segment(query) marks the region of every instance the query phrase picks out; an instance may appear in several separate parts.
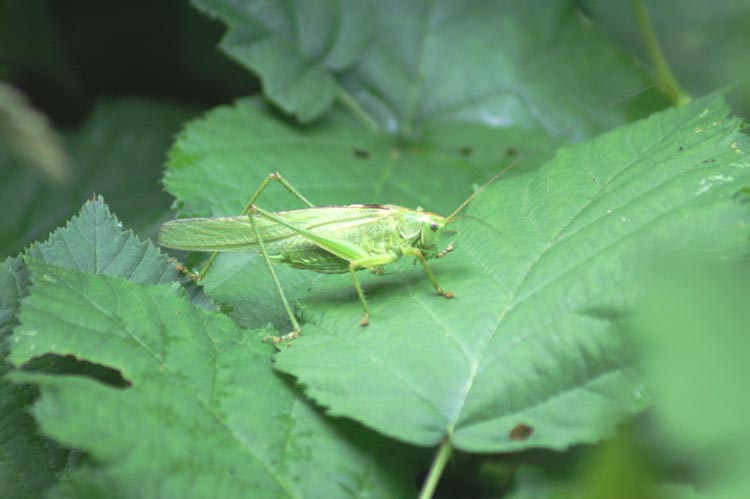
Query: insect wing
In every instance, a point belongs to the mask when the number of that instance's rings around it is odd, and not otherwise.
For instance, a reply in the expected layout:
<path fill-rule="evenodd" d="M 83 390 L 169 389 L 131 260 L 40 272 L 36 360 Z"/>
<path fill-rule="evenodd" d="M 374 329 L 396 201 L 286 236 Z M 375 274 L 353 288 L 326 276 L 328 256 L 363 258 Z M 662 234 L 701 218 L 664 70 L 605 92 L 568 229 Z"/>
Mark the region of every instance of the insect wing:
<path fill-rule="evenodd" d="M 257 251 L 257 243 L 251 222 L 247 216 L 193 218 L 173 220 L 162 224 L 158 237 L 159 244 L 169 248 L 190 251 L 211 251 L 252 252 Z M 384 206 L 356 205 L 315 207 L 277 212 L 276 215 L 299 227 L 312 231 L 335 232 L 362 226 L 392 214 L 392 210 Z M 298 236 L 293 230 L 265 218 L 256 216 L 256 223 L 266 245 Z"/>
<path fill-rule="evenodd" d="M 237 216 L 233 217 L 193 218 L 175 220 L 164 223 L 160 228 L 158 236 L 158 244 L 170 248 L 188 251 L 256 251 L 257 244 L 250 221 L 247 216 Z"/>

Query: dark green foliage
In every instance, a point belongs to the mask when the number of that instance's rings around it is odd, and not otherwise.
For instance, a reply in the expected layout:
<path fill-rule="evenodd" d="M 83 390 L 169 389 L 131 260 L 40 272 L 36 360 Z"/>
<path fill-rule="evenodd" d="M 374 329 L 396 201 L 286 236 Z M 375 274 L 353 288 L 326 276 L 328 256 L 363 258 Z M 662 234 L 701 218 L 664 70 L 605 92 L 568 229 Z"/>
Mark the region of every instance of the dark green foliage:
<path fill-rule="evenodd" d="M 0 245 L 6 258 L 0 270 L 0 498 L 192 497 L 410 497 L 442 476 L 434 497 L 576 498 L 625 497 L 673 498 L 746 497 L 750 451 L 744 395 L 750 227 L 750 143 L 745 124 L 728 105 L 743 101 L 708 92 L 735 82 L 736 28 L 705 27 L 717 44 L 716 75 L 705 75 L 680 36 L 695 36 L 695 27 L 670 31 L 664 45 L 685 90 L 706 94 L 679 108 L 668 108 L 672 96 L 630 52 L 637 28 L 613 7 L 586 1 L 582 12 L 573 1 L 257 1 L 200 0 L 134 4 L 106 12 L 96 1 L 80 0 L 65 8 L 50 1 L 8 2 L 0 8 L 1 77 L 30 97 L 3 116 L 0 143 L 23 144 L 22 150 L 0 149 Z M 287 318 L 260 257 L 252 253 L 222 254 L 199 286 L 147 238 L 169 217 L 236 215 L 266 175 L 278 170 L 314 204 L 391 203 L 448 215 L 490 177 L 510 165 L 512 170 L 477 195 L 440 247 L 455 239 L 456 250 L 432 265 L 437 277 L 456 299 L 437 297 L 422 269 L 403 259 L 380 276 L 360 273 L 373 312 L 369 328 L 356 326 L 362 311 L 349 277 L 279 267 L 278 274 L 304 330 L 301 338 L 278 348 L 261 342 L 263 335 L 288 332 Z M 50 135 L 17 133 L 12 116 L 39 117 L 31 107 L 70 127 L 60 131 L 70 168 L 61 184 L 50 183 L 20 157 L 35 159 Z M 297 207 L 295 199 L 274 184 L 257 202 L 270 211 Z M 729 2 L 714 17 L 749 23 L 745 7 Z M 175 254 L 184 263 L 195 266 L 207 255 Z M 118 12 L 133 33 L 107 25 Z M 657 35 L 665 19 L 660 9 L 653 17 Z"/>

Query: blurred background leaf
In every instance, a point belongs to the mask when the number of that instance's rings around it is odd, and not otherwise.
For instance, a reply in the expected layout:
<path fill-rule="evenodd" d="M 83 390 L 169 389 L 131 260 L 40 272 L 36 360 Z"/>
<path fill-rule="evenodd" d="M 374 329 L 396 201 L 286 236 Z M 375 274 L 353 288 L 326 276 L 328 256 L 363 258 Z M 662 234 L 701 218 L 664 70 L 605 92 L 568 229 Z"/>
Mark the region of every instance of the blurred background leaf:
<path fill-rule="evenodd" d="M 750 44 L 750 3 L 744 0 L 721 0 L 714 2 L 686 2 L 679 0 L 644 0 L 646 11 L 665 55 L 678 80 L 685 89 L 694 95 L 704 95 L 720 88 L 736 86 L 732 102 L 736 105 L 736 109 L 746 117 L 750 117 L 750 66 L 744 62 L 747 58 L 747 48 Z M 584 12 L 616 41 L 637 56 L 646 66 L 651 64 L 633 7 L 634 1 L 580 0 Z"/>
<path fill-rule="evenodd" d="M 649 93 L 616 109 L 601 110 L 612 101 L 644 86 L 647 80 L 626 60 L 625 54 L 577 18 L 575 3 L 569 0 L 513 2 L 477 1 L 466 4 L 447 1 L 298 2 L 292 1 L 236 4 L 225 0 L 195 0 L 196 4 L 230 26 L 221 46 L 223 50 L 260 76 L 267 97 L 287 112 L 296 114 L 304 123 L 320 116 L 333 104 L 335 98 L 370 128 L 379 128 L 408 138 L 435 124 L 448 121 L 542 129 L 551 133 L 573 123 L 581 123 L 577 133 L 586 137 L 595 130 L 611 128 L 625 116 L 632 118 L 658 105 Z"/>
<path fill-rule="evenodd" d="M 70 173 L 69 158 L 60 138 L 50 125 L 46 117 L 30 106 L 25 96 L 9 85 L 0 82 L 0 144 L 4 146 L 11 158 L 23 166 L 35 169 L 42 179 L 51 184 L 63 185 L 69 182 Z"/>
<path fill-rule="evenodd" d="M 66 146 L 71 156 L 71 172 L 67 186 L 53 186 L 46 183 L 38 174 L 15 161 L 5 151 L 0 151 L 0 194 L 4 207 L 4 215 L 0 222 L 0 249 L 4 255 L 12 255 L 33 241 L 41 238 L 64 221 L 86 199 L 101 193 L 130 221 L 137 232 L 146 237 L 154 233 L 159 224 L 170 217 L 168 197 L 159 184 L 165 152 L 180 124 L 193 114 L 191 110 L 169 104 L 130 99 L 102 102 L 80 130 L 66 135 Z"/>
<path fill-rule="evenodd" d="M 722 263 L 711 257 L 714 248 L 702 246 L 682 250 L 667 262 L 660 262 L 660 270 L 644 281 L 647 290 L 632 325 L 632 331 L 638 341 L 643 368 L 648 377 L 655 402 L 653 413 L 654 432 L 665 441 L 665 448 L 674 455 L 688 456 L 687 463 L 698 471 L 712 497 L 742 498 L 750 489 L 746 471 L 750 465 L 750 432 L 746 424 L 750 415 L 750 401 L 746 395 L 746 381 L 750 375 L 747 359 L 750 343 L 748 328 L 750 321 L 750 269 L 747 249 L 743 258 L 736 257 Z"/>

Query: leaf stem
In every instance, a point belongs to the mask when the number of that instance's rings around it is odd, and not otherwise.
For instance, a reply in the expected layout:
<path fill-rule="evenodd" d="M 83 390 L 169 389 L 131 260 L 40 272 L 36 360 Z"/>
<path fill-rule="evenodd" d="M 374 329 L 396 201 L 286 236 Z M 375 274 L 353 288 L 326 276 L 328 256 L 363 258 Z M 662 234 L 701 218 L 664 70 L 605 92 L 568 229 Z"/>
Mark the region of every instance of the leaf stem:
<path fill-rule="evenodd" d="M 450 441 L 450 439 L 446 438 L 439 447 L 431 466 L 427 477 L 419 494 L 418 499 L 430 499 L 433 495 L 443 471 L 452 453 L 452 447 Z"/>
<path fill-rule="evenodd" d="M 338 102 L 346 108 L 364 125 L 372 132 L 380 132 L 380 127 L 373 117 L 369 115 L 351 95 L 343 88 L 339 88 L 339 91 L 337 97 Z"/>
<path fill-rule="evenodd" d="M 631 0 L 634 12 L 636 16 L 647 51 L 649 57 L 656 71 L 657 80 L 661 83 L 665 84 L 672 89 L 672 100 L 674 105 L 679 107 L 690 102 L 691 98 L 682 88 L 676 78 L 663 52 L 650 21 L 648 13 L 643 0 Z"/>

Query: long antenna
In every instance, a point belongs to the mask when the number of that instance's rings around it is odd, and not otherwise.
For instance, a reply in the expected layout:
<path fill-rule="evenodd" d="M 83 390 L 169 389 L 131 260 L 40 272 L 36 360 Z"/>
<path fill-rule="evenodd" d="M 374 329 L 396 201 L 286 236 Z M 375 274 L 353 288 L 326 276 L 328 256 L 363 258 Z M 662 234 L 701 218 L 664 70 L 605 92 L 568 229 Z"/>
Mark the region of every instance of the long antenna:
<path fill-rule="evenodd" d="M 582 121 L 568 126 L 547 140 L 537 145 L 527 152 L 522 154 L 509 165 L 493 176 L 475 191 L 452 213 L 446 219 L 448 224 L 454 221 L 454 217 L 459 213 L 479 194 L 496 180 L 523 160 L 535 153 L 542 148 L 556 141 L 574 129 L 582 125 Z M 642 88 L 627 95 L 619 99 L 600 109 L 600 111 L 605 111 L 622 103 L 646 91 L 659 86 L 665 86 L 676 96 L 675 90 L 668 84 L 661 82 L 657 82 Z"/>

